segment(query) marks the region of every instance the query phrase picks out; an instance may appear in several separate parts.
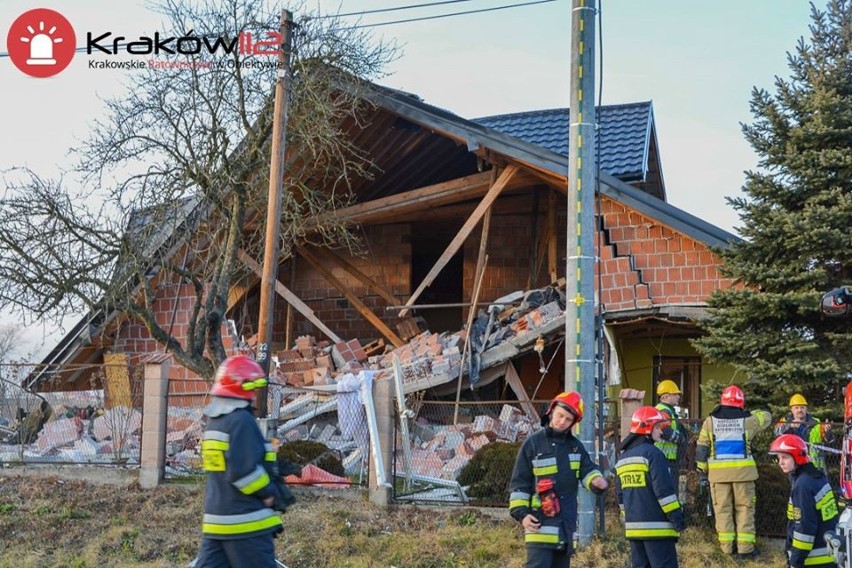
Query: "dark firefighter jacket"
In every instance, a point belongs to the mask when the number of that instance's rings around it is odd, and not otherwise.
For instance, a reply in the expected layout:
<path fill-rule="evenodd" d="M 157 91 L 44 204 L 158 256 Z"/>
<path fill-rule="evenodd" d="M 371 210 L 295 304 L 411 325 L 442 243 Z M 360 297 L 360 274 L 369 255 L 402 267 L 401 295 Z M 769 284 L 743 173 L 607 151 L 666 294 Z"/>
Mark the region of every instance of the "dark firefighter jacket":
<path fill-rule="evenodd" d="M 685 520 L 683 510 L 680 505 L 665 456 L 647 436 L 632 434 L 626 438 L 616 465 L 616 490 L 618 502 L 624 516 L 625 534 L 628 539 L 651 539 L 678 538 L 680 533 L 685 527 Z"/>
<path fill-rule="evenodd" d="M 538 532 L 525 532 L 526 546 L 552 548 L 572 548 L 577 519 L 577 496 L 580 483 L 587 489 L 593 490 L 590 484 L 594 478 L 602 476 L 601 472 L 591 460 L 583 444 L 569 432 L 558 433 L 548 426 L 528 437 L 520 448 L 510 482 L 510 515 L 519 522 L 528 514 L 534 514 L 542 524 Z M 555 483 L 555 491 L 559 498 L 560 512 L 558 516 L 551 518 L 543 515 L 540 508 L 540 499 L 535 490 L 537 481 L 544 478 L 552 478 Z"/>
<path fill-rule="evenodd" d="M 786 548 L 789 558 L 789 565 L 795 568 L 802 568 L 806 566 L 834 566 L 834 562 L 827 549 L 824 539 L 824 534 L 835 529 L 838 519 L 838 509 L 834 494 L 823 472 L 810 463 L 796 468 L 791 475 L 792 488 L 787 510 L 788 523 L 787 528 Z"/>
<path fill-rule="evenodd" d="M 266 462 L 275 460 L 276 456 L 270 445 L 266 443 L 249 408 L 236 408 L 225 414 L 210 417 L 202 442 L 202 458 L 207 475 L 202 533 L 207 537 L 222 540 L 251 537 L 281 530 L 282 522 L 276 512 L 261 502 L 268 497 L 282 498 L 278 488 L 269 475 Z"/>

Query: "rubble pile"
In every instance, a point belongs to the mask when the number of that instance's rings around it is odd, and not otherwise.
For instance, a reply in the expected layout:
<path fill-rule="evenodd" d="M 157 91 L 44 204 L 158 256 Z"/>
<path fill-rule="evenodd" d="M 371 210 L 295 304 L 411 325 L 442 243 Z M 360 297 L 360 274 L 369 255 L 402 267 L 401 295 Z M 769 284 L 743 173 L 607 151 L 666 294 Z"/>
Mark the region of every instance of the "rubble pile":
<path fill-rule="evenodd" d="M 417 420 L 412 431 L 411 473 L 417 476 L 437 477 L 448 480 L 455 480 L 477 451 L 491 442 L 513 442 L 521 440 L 534 431 L 536 427 L 529 418 L 518 409 L 509 405 L 503 405 L 498 419 L 484 415 L 476 415 L 471 423 L 445 426 L 428 424 L 423 418 Z M 401 457 L 397 457 L 396 469 L 399 473 L 405 472 L 405 464 Z"/>

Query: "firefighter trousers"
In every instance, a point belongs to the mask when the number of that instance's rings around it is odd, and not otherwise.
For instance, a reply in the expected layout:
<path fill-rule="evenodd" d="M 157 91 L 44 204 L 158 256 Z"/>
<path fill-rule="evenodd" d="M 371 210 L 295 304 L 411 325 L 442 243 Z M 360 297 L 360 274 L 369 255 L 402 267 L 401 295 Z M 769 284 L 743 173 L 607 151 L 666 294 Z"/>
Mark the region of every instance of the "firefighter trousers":
<path fill-rule="evenodd" d="M 530 546 L 526 547 L 527 557 L 525 568 L 570 568 L 571 550 L 559 550 L 551 548 L 537 547 Z"/>
<path fill-rule="evenodd" d="M 744 482 L 714 482 L 710 484 L 715 520 L 715 526 L 722 551 L 731 555 L 734 551 L 735 543 L 738 554 L 747 554 L 754 550 L 756 541 L 755 526 L 755 519 L 756 497 L 754 480 Z"/>
<path fill-rule="evenodd" d="M 631 568 L 678 568 L 678 560 L 676 550 L 676 539 L 630 539 L 631 555 Z"/>
<path fill-rule="evenodd" d="M 199 555 L 194 568 L 276 568 L 276 563 L 274 547 L 274 533 L 268 533 L 248 538 L 225 540 L 213 539 L 205 536 L 202 540 Z"/>

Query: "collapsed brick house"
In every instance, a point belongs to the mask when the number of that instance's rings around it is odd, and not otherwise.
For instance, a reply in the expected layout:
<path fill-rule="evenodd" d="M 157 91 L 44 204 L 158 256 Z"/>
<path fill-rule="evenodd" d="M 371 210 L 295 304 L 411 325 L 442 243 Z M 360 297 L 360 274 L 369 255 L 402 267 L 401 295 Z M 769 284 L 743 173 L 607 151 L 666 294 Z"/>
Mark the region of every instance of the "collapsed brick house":
<path fill-rule="evenodd" d="M 295 337 L 309 336 L 336 341 L 358 339 L 365 346 L 380 338 L 386 345 L 402 345 L 421 329 L 439 332 L 464 328 L 482 249 L 488 256 L 479 288 L 480 306 L 514 292 L 544 287 L 564 277 L 568 114 L 566 108 L 466 120 L 409 94 L 372 85 L 368 96 L 375 105 L 369 117 L 351 124 L 348 135 L 376 166 L 374 179 L 354 180 L 355 204 L 335 213 L 361 232 L 367 254 L 357 256 L 302 246 L 295 257 L 280 259 L 278 280 L 287 300 L 277 299 L 272 352 L 291 347 Z M 683 403 L 692 417 L 706 413 L 710 401 L 701 401 L 700 382 L 728 379 L 731 370 L 704 362 L 687 341 L 700 333 L 695 322 L 705 313 L 706 299 L 713 290 L 731 285 L 718 271 L 719 260 L 712 247 L 725 247 L 735 236 L 667 203 L 651 102 L 599 108 L 600 184 L 596 239 L 601 302 L 606 331 L 610 384 L 644 390 L 649 404 L 657 380 L 674 377 L 684 389 Z M 27 384 L 36 391 L 88 389 L 84 366 L 119 360 L 133 368 L 148 355 L 161 350 L 141 324 L 112 314 L 88 314 L 59 342 Z M 503 391 L 509 380 L 516 395 L 547 399 L 562 390 L 563 365 L 560 342 L 564 329 L 557 321 L 488 363 L 492 369 L 480 385 L 483 398 Z M 228 318 L 235 323 L 236 336 L 251 338 L 257 331 L 260 271 L 250 258 L 252 280 L 234 288 Z M 198 404 L 205 390 L 185 369 L 171 368 L 170 393 L 176 401 Z M 159 307 L 165 322 L 172 318 L 177 338 L 184 323 L 181 286 L 162 287 Z M 541 382 L 540 359 L 532 347 L 539 334 L 545 341 L 544 358 L 554 362 Z M 419 327 L 412 331 L 410 315 L 418 316 Z M 416 308 L 400 319 L 407 302 Z"/>

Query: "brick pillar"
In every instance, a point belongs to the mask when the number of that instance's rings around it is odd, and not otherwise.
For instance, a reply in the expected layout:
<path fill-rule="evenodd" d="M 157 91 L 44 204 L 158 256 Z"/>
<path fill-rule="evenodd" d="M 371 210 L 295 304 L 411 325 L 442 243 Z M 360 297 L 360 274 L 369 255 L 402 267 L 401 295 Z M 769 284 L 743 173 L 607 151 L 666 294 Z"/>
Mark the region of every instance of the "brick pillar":
<path fill-rule="evenodd" d="M 144 391 L 141 450 L 139 480 L 140 485 L 144 488 L 152 488 L 158 486 L 164 480 L 167 403 L 169 375 L 169 362 L 166 360 L 159 363 L 146 363 L 144 370 Z"/>
<path fill-rule="evenodd" d="M 631 423 L 631 419 L 634 412 L 639 408 L 644 405 L 644 401 L 645 391 L 633 389 L 622 389 L 619 393 L 619 398 L 621 401 L 621 433 L 620 431 L 622 441 L 628 435 Z"/>
<path fill-rule="evenodd" d="M 394 443 L 394 409 L 393 391 L 390 379 L 382 379 L 373 382 L 373 398 L 376 412 L 378 435 L 380 442 L 386 480 L 391 484 L 393 483 L 392 466 Z M 382 487 L 378 485 L 379 477 L 376 470 L 375 460 L 371 457 L 370 462 L 369 497 L 370 501 L 381 506 L 388 506 L 392 500 L 392 490 L 388 487 Z M 375 451 L 375 444 L 370 443 L 370 452 Z"/>

